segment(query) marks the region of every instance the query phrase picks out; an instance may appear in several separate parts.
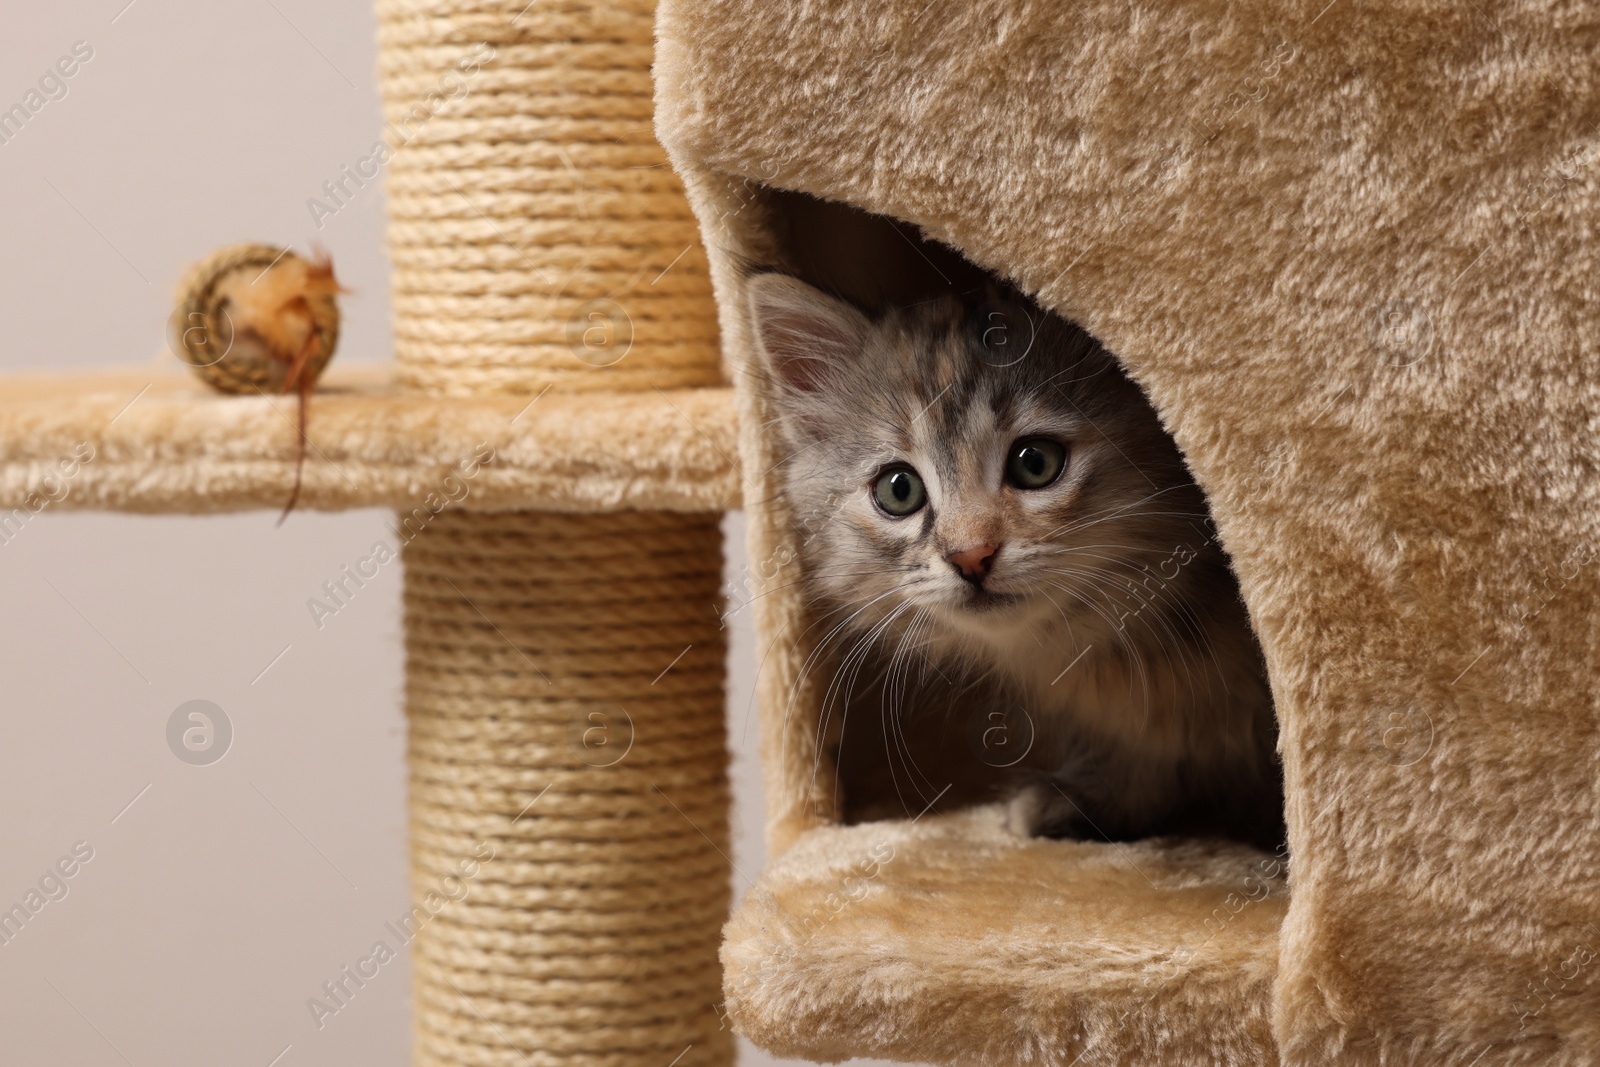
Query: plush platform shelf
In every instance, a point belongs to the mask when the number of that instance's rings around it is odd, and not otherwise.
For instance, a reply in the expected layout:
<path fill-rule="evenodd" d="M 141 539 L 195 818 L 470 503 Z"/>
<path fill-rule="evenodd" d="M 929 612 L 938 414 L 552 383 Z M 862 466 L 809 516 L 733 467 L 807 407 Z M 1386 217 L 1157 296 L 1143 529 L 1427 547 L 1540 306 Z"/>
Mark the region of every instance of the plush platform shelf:
<path fill-rule="evenodd" d="M 328 510 L 367 506 L 428 507 L 430 493 L 468 510 L 532 509 L 575 512 L 622 510 L 720 511 L 740 505 L 732 392 L 721 388 L 614 393 L 550 390 L 543 394 L 436 398 L 397 390 L 390 367 L 348 365 L 329 369 L 311 402 L 301 507 Z M 0 509 L 51 507 L 153 513 L 231 511 L 282 506 L 292 488 L 296 406 L 294 396 L 228 396 L 214 392 L 180 369 L 118 369 L 92 373 L 11 377 L 0 388 Z M 460 472 L 490 450 L 493 455 L 469 478 Z"/>
<path fill-rule="evenodd" d="M 1181 1049 L 1213 1049 L 1219 1063 L 1276 1063 L 1270 1024 L 1272 985 L 1287 897 L 1280 860 L 1244 846 L 1176 839 L 1119 845 L 1018 839 L 1004 830 L 997 807 L 951 815 L 810 830 L 776 860 L 746 897 L 726 927 L 723 954 L 728 1015 L 737 1030 L 776 1054 L 834 1061 L 858 1055 L 942 1063 L 959 1048 L 964 1062 L 999 1065 L 1171 1064 Z"/>

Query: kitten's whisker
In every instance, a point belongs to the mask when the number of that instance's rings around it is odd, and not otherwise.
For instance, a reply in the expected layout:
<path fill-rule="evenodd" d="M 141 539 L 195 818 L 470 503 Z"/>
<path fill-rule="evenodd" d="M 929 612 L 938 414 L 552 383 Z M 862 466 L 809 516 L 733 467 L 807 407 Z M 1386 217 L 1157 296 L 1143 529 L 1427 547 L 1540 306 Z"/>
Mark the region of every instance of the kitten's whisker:
<path fill-rule="evenodd" d="M 1080 534 L 1102 523 L 1117 520 L 1127 520 L 1130 525 L 1148 519 L 1179 519 L 1191 517 L 1195 514 L 1188 511 L 1175 511 L 1144 509 L 1138 510 L 1126 509 L 1113 513 L 1109 513 L 1091 518 L 1076 519 L 1051 530 L 1045 536 L 1052 539 Z M 1201 539 L 1201 544 L 1206 543 L 1206 539 Z"/>
<path fill-rule="evenodd" d="M 1188 671 L 1190 660 L 1187 653 L 1191 650 L 1210 659 L 1216 670 L 1214 677 L 1221 683 L 1225 696 L 1229 692 L 1219 653 L 1211 640 L 1210 629 L 1201 622 L 1187 598 L 1179 594 L 1162 596 L 1170 591 L 1178 576 L 1169 579 L 1159 575 L 1153 575 L 1162 579 L 1163 585 L 1147 598 L 1141 597 L 1141 607 L 1133 616 L 1149 628 L 1149 622 L 1143 618 L 1145 607 L 1153 608 L 1157 615 L 1157 620 L 1167 631 L 1184 662 L 1191 695 L 1196 697 L 1192 675 Z M 1174 616 L 1186 626 L 1193 638 L 1193 643 L 1185 641 L 1173 626 Z M 1206 694 L 1211 697 L 1211 676 L 1206 679 Z M 1145 590 L 1135 588 L 1141 595 Z"/>
<path fill-rule="evenodd" d="M 1184 644 L 1167 622 L 1159 604 L 1153 598 L 1140 601 L 1138 609 L 1131 614 L 1124 612 L 1122 618 L 1129 618 L 1143 626 L 1153 639 L 1153 648 L 1165 657 L 1167 674 L 1176 681 L 1180 672 L 1172 657 L 1172 653 L 1151 624 L 1150 615 L 1165 628 L 1186 668 L 1188 659 L 1184 654 Z M 1196 698 L 1193 682 L 1193 672 L 1185 668 L 1181 673 L 1189 689 L 1191 700 Z M 1147 613 L 1146 608 L 1154 609 Z"/>
<path fill-rule="evenodd" d="M 872 575 L 916 571 L 921 567 L 881 567 L 855 571 L 845 571 L 810 575 L 776 586 L 768 587 L 746 599 L 740 601 L 738 607 L 726 613 L 724 617 L 731 615 L 758 600 L 777 592 L 805 585 L 812 580 L 818 578 L 863 577 Z"/>
<path fill-rule="evenodd" d="M 903 674 L 899 681 L 899 702 L 895 701 L 894 694 L 897 690 L 894 673 L 895 662 L 928 616 L 926 609 L 918 608 L 891 658 L 889 683 L 886 687 L 884 699 L 881 703 L 880 720 L 883 724 L 885 739 L 891 747 L 886 749 L 891 780 L 902 809 L 909 809 L 904 791 L 901 787 L 894 757 L 898 756 L 909 774 L 932 785 L 917 765 L 914 753 L 906 739 L 900 713 L 907 695 Z M 913 780 L 912 787 L 922 797 L 923 789 Z M 905 665 L 909 670 L 909 659 Z"/>
<path fill-rule="evenodd" d="M 1144 578 L 1156 578 L 1169 585 L 1172 580 L 1151 569 L 1143 563 L 1125 557 L 1111 556 L 1086 550 L 1093 547 L 1123 548 L 1127 546 L 1115 545 L 1104 546 L 1080 546 L 1059 554 L 1055 559 L 1064 562 L 1071 562 L 1074 557 L 1085 557 L 1101 560 L 1109 564 L 1127 569 Z M 1057 563 L 1052 562 L 1044 568 L 1049 571 L 1058 569 Z"/>
<path fill-rule="evenodd" d="M 899 590 L 902 586 L 890 590 L 881 596 L 865 603 L 842 619 L 832 630 L 816 643 L 796 674 L 783 715 L 785 746 L 790 735 L 787 726 L 795 712 L 796 703 L 812 668 L 821 656 L 826 654 L 827 645 L 858 615 L 878 600 Z M 834 615 L 849 611 L 848 605 L 840 607 L 823 613 L 799 634 L 795 641 L 800 641 Z M 819 723 L 815 738 L 820 746 L 823 725 Z M 815 768 L 813 774 L 813 786 L 815 786 Z M 820 747 L 817 754 L 820 759 Z"/>
<path fill-rule="evenodd" d="M 888 667 L 889 687 L 886 694 L 889 702 L 903 708 L 907 692 L 905 674 L 899 669 L 902 665 L 909 670 L 909 656 L 903 662 L 901 658 L 915 636 L 919 626 L 926 616 L 926 609 L 917 606 L 911 620 L 902 630 L 900 638 L 891 654 Z"/>
<path fill-rule="evenodd" d="M 892 588 L 870 599 L 848 615 L 811 651 L 798 675 L 785 716 L 786 720 L 810 670 L 824 653 L 827 645 L 863 612 L 875 604 L 915 583 L 907 583 Z M 812 782 L 814 788 L 823 752 L 822 741 L 826 733 L 832 710 L 825 698 L 815 733 Z"/>
<path fill-rule="evenodd" d="M 1184 487 L 1177 486 L 1155 492 L 1096 516 L 1076 518 L 1045 533 L 1040 539 L 1046 540 L 1078 533 L 1100 523 L 1130 516 L 1169 518 L 1203 518 L 1205 513 L 1201 511 L 1185 510 L 1139 510 L 1146 504 L 1163 494 Z"/>
<path fill-rule="evenodd" d="M 1226 693 L 1226 685 L 1220 659 L 1204 628 L 1193 625 L 1195 642 L 1187 641 L 1174 629 L 1172 615 L 1175 608 L 1186 614 L 1192 610 L 1178 598 L 1161 598 L 1159 594 L 1167 590 L 1165 586 L 1149 599 L 1141 598 L 1138 610 L 1123 614 L 1123 618 L 1131 618 L 1149 634 L 1151 647 L 1165 657 L 1167 674 L 1174 684 L 1184 684 L 1193 703 L 1200 699 L 1195 683 L 1195 674 L 1204 674 L 1206 696 L 1214 696 L 1211 690 L 1212 678 L 1222 681 Z M 1215 674 L 1197 669 L 1197 665 L 1191 654 L 1210 659 L 1216 670 Z M 1094 589 L 1105 595 L 1094 574 L 1085 574 Z M 1173 657 L 1174 650 L 1179 658 L 1176 663 Z M 1165 634 L 1156 631 L 1157 624 Z M 1186 623 L 1191 620 L 1184 614 Z"/>
<path fill-rule="evenodd" d="M 1148 723 L 1151 689 L 1143 660 L 1129 641 L 1125 632 L 1096 605 L 1073 588 L 1057 583 L 1053 583 L 1055 587 L 1077 599 L 1104 621 L 1128 654 L 1128 658 L 1134 667 L 1144 695 L 1146 724 Z"/>
<path fill-rule="evenodd" d="M 841 693 L 840 682 L 844 683 L 842 693 L 837 702 L 841 710 L 840 729 L 841 739 L 848 720 L 852 692 L 861 669 L 870 653 L 872 644 L 898 617 L 911 607 L 908 602 L 897 606 L 884 618 L 859 637 L 856 643 L 843 659 L 840 669 L 836 671 L 823 698 L 824 713 L 822 718 L 825 723 L 830 716 L 836 693 Z M 813 768 L 813 781 L 819 772 L 822 749 L 820 736 L 817 755 Z"/>
<path fill-rule="evenodd" d="M 1052 605 L 1060 616 L 1067 630 L 1067 637 L 1075 649 L 1079 645 L 1070 619 L 1065 612 L 1049 593 L 1041 589 L 1040 592 Z"/>

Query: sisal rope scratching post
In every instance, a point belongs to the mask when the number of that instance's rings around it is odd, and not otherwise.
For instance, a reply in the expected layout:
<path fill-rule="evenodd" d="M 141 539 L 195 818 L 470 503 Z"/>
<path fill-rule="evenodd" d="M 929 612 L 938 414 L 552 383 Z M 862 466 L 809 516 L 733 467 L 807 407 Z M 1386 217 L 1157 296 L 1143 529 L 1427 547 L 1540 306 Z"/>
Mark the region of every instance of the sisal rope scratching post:
<path fill-rule="evenodd" d="M 631 513 L 583 516 L 513 512 L 445 515 L 405 555 L 414 896 L 418 904 L 486 840 L 495 850 L 469 896 L 441 911 L 414 942 L 418 1064 L 569 1064 L 665 1067 L 691 1043 L 680 1065 L 732 1062 L 712 1006 L 721 999 L 716 952 L 727 907 L 722 652 L 709 604 L 721 581 L 716 516 Z M 664 667 L 690 644 L 690 651 L 656 682 Z"/>
<path fill-rule="evenodd" d="M 444 512 L 404 547 L 413 904 L 424 908 L 443 880 L 492 848 L 465 899 L 439 908 L 414 941 L 417 1064 L 654 1067 L 731 1064 L 734 1049 L 715 1012 L 722 991 L 717 952 L 729 891 L 723 695 L 724 648 L 714 612 L 722 572 L 718 516 L 665 513 L 553 514 Z M 435 394 L 561 390 L 629 391 L 711 385 L 719 381 L 714 305 L 693 218 L 651 130 L 652 2 L 607 6 L 380 0 L 380 65 L 392 155 L 388 173 L 397 353 L 402 383 Z"/>
<path fill-rule="evenodd" d="M 417 388 L 451 394 L 487 390 L 536 391 L 546 386 L 613 390 L 707 386 L 720 383 L 716 322 L 704 252 L 680 183 L 653 135 L 653 0 L 601 4 L 468 0 L 379 0 L 381 77 L 392 160 L 388 167 L 389 245 L 394 272 L 395 340 L 401 380 Z M 624 359 L 633 341 L 650 346 L 648 359 Z"/>

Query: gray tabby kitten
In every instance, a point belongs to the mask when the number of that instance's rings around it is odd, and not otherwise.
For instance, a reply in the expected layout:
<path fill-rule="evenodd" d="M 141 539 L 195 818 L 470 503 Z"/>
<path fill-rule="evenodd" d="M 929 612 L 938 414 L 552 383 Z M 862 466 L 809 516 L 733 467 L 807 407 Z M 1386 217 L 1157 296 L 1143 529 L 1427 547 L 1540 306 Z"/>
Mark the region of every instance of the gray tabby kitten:
<path fill-rule="evenodd" d="M 1226 557 L 1215 538 L 1205 501 L 1152 407 L 1111 357 L 1082 330 L 1035 307 L 993 297 L 974 310 L 952 296 L 874 317 L 792 277 L 769 272 L 748 279 L 748 299 L 786 445 L 786 496 L 805 531 L 803 561 L 809 591 L 845 632 L 984 680 L 966 699 L 1021 705 L 1035 726 L 1034 773 L 1011 783 L 1008 823 L 1023 836 L 1125 839 L 1160 833 L 1220 831 L 1269 845 L 1282 838 L 1281 772 L 1275 756 L 1276 726 L 1262 660 Z"/>

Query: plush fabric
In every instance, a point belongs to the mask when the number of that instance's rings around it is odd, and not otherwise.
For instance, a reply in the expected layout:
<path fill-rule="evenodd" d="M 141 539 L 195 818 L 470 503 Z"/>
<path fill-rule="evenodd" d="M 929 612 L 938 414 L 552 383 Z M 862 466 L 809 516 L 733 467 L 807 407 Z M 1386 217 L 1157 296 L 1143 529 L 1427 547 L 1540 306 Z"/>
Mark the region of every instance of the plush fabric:
<path fill-rule="evenodd" d="M 813 830 L 777 860 L 726 927 L 723 957 L 728 1015 L 775 1053 L 837 1060 L 864 1055 L 923 1062 L 944 1060 L 960 1047 L 963 1062 L 993 1064 L 1171 1065 L 1203 1041 L 1228 1062 L 1260 1064 L 1273 1058 L 1269 994 L 1285 897 L 1279 861 L 1234 844 L 1140 842 L 1114 850 L 1094 845 L 1022 840 L 1004 833 L 999 806 L 952 815 Z M 1198 1028 L 1224 1004 L 1231 1012 L 1228 1027 L 1208 1033 Z"/>
<path fill-rule="evenodd" d="M 560 511 L 656 510 L 719 511 L 739 505 L 733 409 L 726 389 L 673 390 L 626 394 L 553 390 L 542 396 L 489 395 L 467 398 L 437 398 L 397 391 L 387 367 L 334 366 L 322 380 L 310 404 L 303 507 L 328 510 L 387 505 L 404 513 L 442 503 L 470 510 L 534 509 Z M 294 397 L 242 397 L 217 394 L 184 372 L 118 370 L 90 374 L 8 379 L 0 399 L 0 530 L 13 509 L 94 508 L 139 512 L 216 512 L 282 506 L 293 482 Z M 463 463 L 476 469 L 463 478 Z"/>
<path fill-rule="evenodd" d="M 1272 1036 L 1285 1063 L 1578 1064 L 1600 1061 L 1600 730 L 1599 364 L 1600 8 L 1546 0 L 1085 3 L 815 0 L 786 6 L 734 0 L 663 0 L 658 20 L 658 132 L 685 179 L 707 239 L 740 413 L 752 559 L 772 592 L 754 603 L 765 647 L 760 692 L 770 840 L 787 853 L 727 929 L 728 986 L 734 1024 L 769 1047 L 830 1059 L 865 1051 L 948 1062 L 1052 1061 L 1143 1062 L 1155 1039 L 1169 1063 L 1253 1063 L 1254 971 L 1208 985 L 1180 975 L 1138 1016 L 1116 1019 L 1118 967 L 1155 965 L 1147 950 L 1178 909 L 1155 893 L 1052 933 L 995 915 L 1019 876 L 948 856 L 911 884 L 889 876 L 795 956 L 764 961 L 807 900 L 837 885 L 837 794 L 815 747 L 817 688 L 800 681 L 807 621 L 794 586 L 794 545 L 771 468 L 779 459 L 751 368 L 742 271 L 779 255 L 761 184 L 848 202 L 914 224 L 1083 324 L 1120 356 L 1159 408 L 1209 496 L 1266 653 L 1282 728 L 1292 872 L 1271 987 Z M 1098 896 L 1079 868 L 1120 858 L 1102 848 L 1042 843 L 1007 855 L 1070 909 Z M 955 990 L 973 988 L 951 941 L 985 948 L 985 988 L 1040 991 L 1027 1012 L 962 1012 Z M 1024 960 L 1077 939 L 1096 946 L 1045 981 Z M 1003 849 L 996 827 L 970 827 L 984 848 Z M 981 848 L 961 834 L 921 850 Z M 1083 1011 L 1118 1021 L 1085 1029 Z"/>

